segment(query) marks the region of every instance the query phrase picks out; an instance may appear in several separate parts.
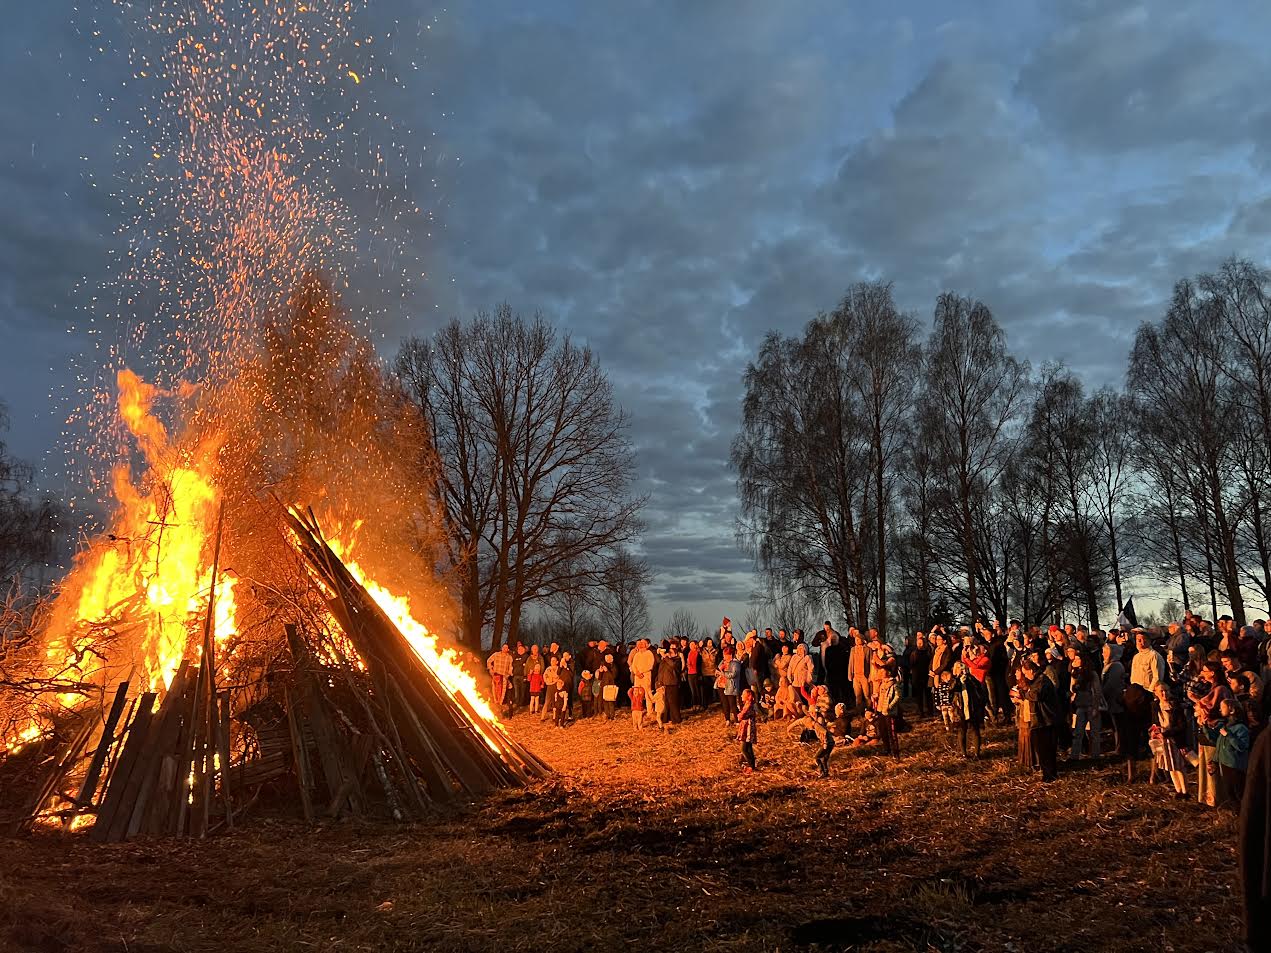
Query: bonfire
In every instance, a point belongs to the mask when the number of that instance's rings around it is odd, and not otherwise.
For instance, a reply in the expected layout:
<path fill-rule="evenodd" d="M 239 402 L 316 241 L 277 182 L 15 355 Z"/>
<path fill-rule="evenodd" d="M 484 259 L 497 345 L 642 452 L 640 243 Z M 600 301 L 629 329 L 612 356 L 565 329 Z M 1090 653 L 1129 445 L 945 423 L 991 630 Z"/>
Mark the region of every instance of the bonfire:
<path fill-rule="evenodd" d="M 455 799 L 536 778 L 547 769 L 505 735 L 462 655 L 436 637 L 453 619 L 443 521 L 435 501 L 438 471 L 420 416 L 386 374 L 370 343 L 366 315 L 351 317 L 337 299 L 354 259 L 378 236 L 360 230 L 330 183 L 370 162 L 359 189 L 392 210 L 382 153 L 370 150 L 357 111 L 366 86 L 352 58 L 367 55 L 344 2 L 255 9 L 202 2 L 125 9 L 143 21 L 135 36 L 159 47 L 132 51 L 138 79 L 156 87 L 145 127 L 147 161 L 135 182 L 144 197 L 122 231 L 120 339 L 82 379 L 92 382 L 67 424 L 87 431 L 84 456 L 111 504 L 106 529 L 88 542 L 54 595 L 20 634 L 0 645 L 0 785 L 11 825 L 92 828 L 92 837 L 112 841 L 146 833 L 205 835 L 256 808 L 290 809 L 311 819 L 361 813 L 416 819 Z"/>

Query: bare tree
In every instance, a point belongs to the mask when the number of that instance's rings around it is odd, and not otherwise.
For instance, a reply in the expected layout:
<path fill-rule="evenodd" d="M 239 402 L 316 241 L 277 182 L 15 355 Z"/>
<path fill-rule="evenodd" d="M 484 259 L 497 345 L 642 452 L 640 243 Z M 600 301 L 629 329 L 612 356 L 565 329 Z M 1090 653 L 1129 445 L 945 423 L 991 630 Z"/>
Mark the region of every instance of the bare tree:
<path fill-rule="evenodd" d="M 927 347 L 923 389 L 918 400 L 919 422 L 956 524 L 957 536 L 944 542 L 960 563 L 965 586 L 965 604 L 972 618 L 978 618 L 981 608 L 977 583 L 982 565 L 976 537 L 976 514 L 1010 460 L 1011 428 L 1020 413 L 1028 379 L 1028 365 L 1015 359 L 1006 348 L 1005 336 L 985 304 L 946 292 L 937 299 L 933 327 Z"/>
<path fill-rule="evenodd" d="M 494 644 L 515 639 L 524 606 L 572 587 L 599 585 L 605 570 L 604 554 L 635 539 L 640 529 L 638 513 L 643 501 L 633 496 L 634 459 L 626 416 L 615 404 L 610 383 L 591 351 L 556 333 L 540 316 L 526 322 L 504 305 L 493 315 L 479 314 L 464 326 L 455 320 L 429 341 L 410 339 L 403 344 L 396 361 L 396 371 L 431 427 L 442 464 L 441 490 L 454 537 L 454 556 L 465 568 L 462 598 L 465 640 L 476 645 L 484 628 L 490 628 Z"/>
<path fill-rule="evenodd" d="M 676 609 L 664 625 L 661 634 L 664 639 L 677 638 L 687 638 L 694 641 L 707 637 L 709 631 L 699 621 L 690 609 L 681 607 Z"/>
<path fill-rule="evenodd" d="M 33 491 L 33 474 L 31 468 L 11 455 L 4 442 L 0 440 L 0 586 L 7 587 L 20 577 L 30 584 L 43 581 L 35 578 L 60 553 L 64 520 L 61 507 L 50 498 L 39 498 Z M 0 432 L 8 428 L 7 408 L 0 402 Z"/>
<path fill-rule="evenodd" d="M 652 577 L 648 564 L 620 546 L 604 567 L 603 581 L 596 591 L 596 604 L 599 614 L 599 624 L 612 643 L 626 642 L 650 636 L 646 589 Z"/>
<path fill-rule="evenodd" d="M 738 537 L 755 557 L 770 589 L 818 605 L 833 596 L 857 625 L 868 625 L 872 615 L 885 627 L 890 514 L 898 482 L 918 359 L 913 320 L 896 310 L 890 284 L 877 282 L 852 285 L 835 311 L 811 321 L 800 339 L 770 335 L 747 373 L 742 429 L 731 451 L 743 507 Z"/>
<path fill-rule="evenodd" d="M 1140 422 L 1174 455 L 1202 531 L 1200 537 L 1206 547 L 1207 574 L 1219 581 L 1237 623 L 1243 625 L 1245 616 L 1236 546 L 1236 530 L 1239 514 L 1231 473 L 1235 472 L 1239 418 L 1224 391 L 1224 333 L 1215 311 L 1193 281 L 1183 280 L 1176 285 L 1170 307 L 1160 323 L 1140 326 L 1130 358 L 1130 380 L 1141 411 Z M 1216 586 L 1211 585 L 1211 607 L 1217 608 Z"/>

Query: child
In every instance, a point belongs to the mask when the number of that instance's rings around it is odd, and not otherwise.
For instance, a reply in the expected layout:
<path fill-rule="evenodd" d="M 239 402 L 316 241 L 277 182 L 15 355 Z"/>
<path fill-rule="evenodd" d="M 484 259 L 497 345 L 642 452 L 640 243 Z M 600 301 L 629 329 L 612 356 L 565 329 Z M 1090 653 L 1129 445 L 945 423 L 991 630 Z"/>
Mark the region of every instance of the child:
<path fill-rule="evenodd" d="M 941 715 L 943 726 L 946 733 L 951 730 L 951 726 L 956 725 L 960 718 L 955 716 L 960 710 L 955 711 L 953 676 L 951 670 L 947 669 L 940 673 L 938 682 L 933 689 L 934 704 Z"/>
<path fill-rule="evenodd" d="M 1156 688 L 1156 723 L 1149 729 L 1149 744 L 1153 754 L 1149 782 L 1154 784 L 1158 768 L 1168 774 L 1175 788 L 1175 797 L 1181 800 L 1187 797 L 1185 762 L 1177 741 L 1183 737 L 1184 728 L 1181 713 L 1175 706 L 1164 684 Z"/>
<path fill-rule="evenodd" d="M 742 745 L 743 773 L 749 774 L 754 772 L 756 764 L 754 749 L 754 743 L 757 737 L 757 707 L 755 693 L 751 688 L 745 688 L 741 696 L 741 709 L 738 713 L 738 739 Z"/>
<path fill-rule="evenodd" d="M 550 714 L 554 719 L 555 715 L 554 709 L 556 702 L 556 692 L 559 679 L 559 667 L 554 657 L 549 663 L 544 675 L 545 694 L 540 713 L 540 721 L 545 720 Z"/>
<path fill-rule="evenodd" d="M 637 730 L 642 730 L 644 721 L 646 702 L 645 688 L 635 684 L 628 691 L 629 698 L 631 703 L 632 721 L 633 727 Z"/>
<path fill-rule="evenodd" d="M 878 714 L 879 733 L 883 744 L 884 752 L 898 759 L 900 755 L 899 743 L 896 728 L 896 715 L 900 707 L 900 690 L 898 677 L 890 674 L 880 682 L 876 706 Z"/>
<path fill-rule="evenodd" d="M 556 691 L 554 701 L 555 723 L 556 727 L 566 727 L 569 721 L 570 713 L 570 695 L 564 679 L 558 677 L 556 683 Z"/>
<path fill-rule="evenodd" d="M 612 721 L 615 714 L 615 708 L 618 696 L 618 688 L 613 655 L 605 655 L 605 664 L 601 667 L 598 679 L 600 684 L 603 710 L 607 720 Z"/>
<path fill-rule="evenodd" d="M 781 676 L 779 685 L 774 699 L 773 718 L 783 719 L 795 717 L 797 713 L 795 707 L 793 690 L 786 676 Z"/>
<path fill-rule="evenodd" d="M 577 691 L 580 703 L 580 718 L 590 718 L 592 714 L 593 692 L 593 681 L 592 672 L 583 669 Z"/>
<path fill-rule="evenodd" d="M 1250 745 L 1250 734 L 1248 728 L 1243 722 L 1238 704 L 1224 697 L 1219 704 L 1218 718 L 1210 723 L 1202 724 L 1201 728 L 1214 744 L 1218 773 L 1219 805 L 1239 811 L 1247 773 Z"/>
<path fill-rule="evenodd" d="M 601 713 L 603 697 L 603 689 L 602 674 L 605 667 L 602 665 L 593 678 L 591 682 L 591 689 L 592 697 L 591 708 L 593 716 L 598 718 Z"/>
<path fill-rule="evenodd" d="M 530 701 L 529 714 L 538 713 L 542 706 L 544 690 L 546 685 L 543 672 L 539 666 L 530 670 L 528 677 L 528 686 L 530 693 Z"/>
<path fill-rule="evenodd" d="M 658 728 L 664 731 L 669 730 L 669 725 L 665 719 L 667 709 L 666 696 L 667 686 L 660 686 L 652 694 L 653 704 L 654 720 Z"/>

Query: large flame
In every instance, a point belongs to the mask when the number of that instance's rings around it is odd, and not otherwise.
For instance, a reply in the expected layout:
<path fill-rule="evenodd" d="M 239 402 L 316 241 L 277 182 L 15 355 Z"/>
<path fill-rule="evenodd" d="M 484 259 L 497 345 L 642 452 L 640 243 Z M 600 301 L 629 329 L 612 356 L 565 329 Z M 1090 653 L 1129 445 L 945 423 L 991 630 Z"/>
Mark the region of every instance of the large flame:
<path fill-rule="evenodd" d="M 74 709 L 89 697 L 78 686 L 104 687 L 110 679 L 130 679 L 139 690 L 166 690 L 184 658 L 198 658 L 202 649 L 201 635 L 212 596 L 213 548 L 221 496 L 214 483 L 216 442 L 206 441 L 189 454 L 174 451 L 163 424 L 153 413 L 156 390 L 129 370 L 118 373 L 120 413 L 147 464 L 145 482 L 135 484 L 127 464 L 115 467 L 114 485 L 117 508 L 109 534 L 99 539 L 77 560 L 50 621 L 45 657 L 48 680 L 68 686 L 56 699 L 63 709 Z M 214 639 L 219 646 L 236 633 L 234 578 L 221 574 L 215 590 Z M 43 721 L 37 716 L 7 739 L 6 747 L 12 750 L 43 735 Z"/>
<path fill-rule="evenodd" d="M 409 597 L 395 594 L 371 578 L 356 560 L 350 559 L 349 554 L 354 547 L 346 541 L 328 540 L 328 544 L 349 571 L 402 633 L 416 654 L 433 672 L 452 695 L 462 700 L 497 729 L 500 723 L 473 675 L 462 665 L 462 657 L 454 648 L 442 646 L 437 637 L 415 618 Z M 483 739 L 490 748 L 496 752 L 500 750 L 493 740 L 481 731 Z"/>

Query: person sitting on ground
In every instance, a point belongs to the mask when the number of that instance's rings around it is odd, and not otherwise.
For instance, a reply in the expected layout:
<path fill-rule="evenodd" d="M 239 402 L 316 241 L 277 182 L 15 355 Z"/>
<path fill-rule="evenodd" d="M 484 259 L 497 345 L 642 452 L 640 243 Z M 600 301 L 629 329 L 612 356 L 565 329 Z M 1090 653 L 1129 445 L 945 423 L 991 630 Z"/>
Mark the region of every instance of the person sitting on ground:
<path fill-rule="evenodd" d="M 763 688 L 762 692 L 758 697 L 758 703 L 761 719 L 766 722 L 774 717 L 774 713 L 776 706 L 776 696 L 771 679 L 765 679 L 763 683 Z"/>
<path fill-rule="evenodd" d="M 794 700 L 794 694 L 787 678 L 782 675 L 774 699 L 773 718 L 784 719 L 792 718 L 797 716 L 797 710 Z"/>

